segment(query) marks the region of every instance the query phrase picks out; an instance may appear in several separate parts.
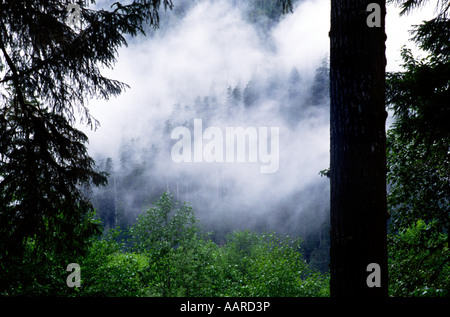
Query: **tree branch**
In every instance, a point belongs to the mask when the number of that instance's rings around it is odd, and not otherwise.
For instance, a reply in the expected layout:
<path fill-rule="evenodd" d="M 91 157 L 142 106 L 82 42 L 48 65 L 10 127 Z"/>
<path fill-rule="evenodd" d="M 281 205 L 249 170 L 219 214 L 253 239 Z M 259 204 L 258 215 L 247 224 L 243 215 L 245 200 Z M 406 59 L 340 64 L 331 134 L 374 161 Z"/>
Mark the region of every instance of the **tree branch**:
<path fill-rule="evenodd" d="M 17 69 L 14 64 L 14 63 L 6 50 L 6 47 L 2 37 L 0 35 L 0 48 L 10 69 L 12 73 L 12 77 L 11 78 L 15 87 L 19 103 L 23 106 L 25 106 L 25 102 L 24 97 L 22 91 L 20 87 L 20 78 Z M 5 35 L 7 32 L 6 28 L 4 25 L 2 21 L 1 23 L 1 27 Z M 5 80 L 6 76 L 5 78 L 1 81 Z"/>

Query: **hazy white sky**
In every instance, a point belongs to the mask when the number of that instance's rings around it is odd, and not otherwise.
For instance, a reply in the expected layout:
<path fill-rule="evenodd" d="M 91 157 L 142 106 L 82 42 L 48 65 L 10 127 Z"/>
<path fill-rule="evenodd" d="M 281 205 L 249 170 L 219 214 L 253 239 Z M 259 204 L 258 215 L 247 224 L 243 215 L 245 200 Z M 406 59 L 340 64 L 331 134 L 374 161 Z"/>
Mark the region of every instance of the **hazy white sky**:
<path fill-rule="evenodd" d="M 387 71 L 397 71 L 402 70 L 400 66 L 402 63 L 400 54 L 400 50 L 403 45 L 405 45 L 413 50 L 413 52 L 419 52 L 413 43 L 407 41 L 410 37 L 408 32 L 411 30 L 411 26 L 419 24 L 424 20 L 430 20 L 434 15 L 435 5 L 436 1 L 430 1 L 423 7 L 414 11 L 407 15 L 399 16 L 400 10 L 399 8 L 393 5 L 387 5 L 386 26 L 387 41 L 386 43 Z"/>

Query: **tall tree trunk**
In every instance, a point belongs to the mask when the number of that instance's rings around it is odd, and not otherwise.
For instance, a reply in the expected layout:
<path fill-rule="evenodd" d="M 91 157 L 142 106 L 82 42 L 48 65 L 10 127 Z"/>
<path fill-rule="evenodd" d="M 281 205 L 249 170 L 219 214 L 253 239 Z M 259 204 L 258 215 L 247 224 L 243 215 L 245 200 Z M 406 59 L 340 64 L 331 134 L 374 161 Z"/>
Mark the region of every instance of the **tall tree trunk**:
<path fill-rule="evenodd" d="M 331 296 L 387 296 L 387 249 L 386 226 L 387 215 L 386 196 L 385 85 L 385 9 L 385 0 L 331 0 L 330 60 L 331 136 L 331 249 L 330 254 Z M 381 287 L 369 287 L 366 281 L 371 272 L 366 270 L 369 263 L 377 263 L 380 268 Z M 366 11 L 369 3 L 380 4 L 380 27 L 369 27 L 366 20 L 371 13 Z"/>

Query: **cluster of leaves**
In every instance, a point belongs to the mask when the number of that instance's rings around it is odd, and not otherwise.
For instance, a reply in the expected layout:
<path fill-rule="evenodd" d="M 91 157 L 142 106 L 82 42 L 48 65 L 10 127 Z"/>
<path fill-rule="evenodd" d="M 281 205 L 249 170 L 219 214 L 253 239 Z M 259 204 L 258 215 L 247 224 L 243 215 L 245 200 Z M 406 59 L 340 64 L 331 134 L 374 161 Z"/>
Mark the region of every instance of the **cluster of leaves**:
<path fill-rule="evenodd" d="M 141 290 L 141 275 L 148 263 L 148 259 L 143 255 L 130 252 L 122 252 L 123 243 L 117 241 L 119 231 L 115 230 L 110 230 L 109 234 L 103 238 L 94 240 L 86 256 L 80 261 L 81 271 L 81 289 L 75 288 L 72 295 L 93 296 L 136 296 Z"/>
<path fill-rule="evenodd" d="M 442 260 L 447 258 L 449 253 L 447 234 L 441 233 L 436 228 L 436 221 L 428 223 L 422 220 L 418 220 L 414 225 L 402 230 L 398 234 L 390 236 L 390 260 L 390 293 L 395 296 L 449 296 L 450 274 L 450 265 Z"/>
<path fill-rule="evenodd" d="M 170 194 L 164 194 L 137 222 L 130 230 L 130 241 L 117 241 L 118 231 L 112 230 L 108 236 L 94 242 L 89 252 L 81 261 L 82 285 L 80 289 L 75 289 L 73 295 L 92 296 L 242 296 L 329 296 L 328 276 L 311 270 L 302 258 L 299 248 L 299 241 L 273 234 L 259 234 L 247 231 L 230 233 L 223 245 L 219 246 L 201 233 L 190 207 L 186 205 L 178 206 Z"/>
<path fill-rule="evenodd" d="M 235 232 L 228 236 L 226 245 L 221 248 L 221 263 L 226 264 L 221 267 L 222 283 L 223 296 L 300 296 L 304 297 L 313 296 L 329 296 L 327 275 L 323 275 L 311 270 L 302 257 L 298 240 L 272 234 L 258 234 L 253 232 L 246 231 L 242 232 Z"/>

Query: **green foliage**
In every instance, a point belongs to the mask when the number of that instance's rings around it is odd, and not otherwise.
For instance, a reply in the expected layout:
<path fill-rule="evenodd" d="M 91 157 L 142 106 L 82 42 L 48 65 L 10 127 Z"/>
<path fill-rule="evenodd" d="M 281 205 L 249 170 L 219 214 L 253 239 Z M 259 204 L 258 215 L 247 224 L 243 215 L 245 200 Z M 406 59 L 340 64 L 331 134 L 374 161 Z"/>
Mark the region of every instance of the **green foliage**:
<path fill-rule="evenodd" d="M 227 243 L 223 248 L 222 261 L 224 270 L 221 280 L 225 283 L 222 287 L 226 292 L 221 296 L 266 296 L 270 297 L 299 296 L 329 296 L 327 276 L 318 273 L 311 270 L 303 259 L 299 249 L 300 241 L 272 234 L 257 234 L 253 232 L 235 232 L 228 236 Z"/>
<path fill-rule="evenodd" d="M 398 234 L 394 235 L 390 235 L 389 252 L 390 296 L 449 296 L 450 288 L 450 264 L 448 260 L 449 249 L 448 242 L 448 234 L 438 233 L 435 227 L 437 222 L 426 223 L 422 220 L 418 220 L 414 225 L 404 229 Z"/>
<path fill-rule="evenodd" d="M 33 256 L 37 245 L 36 240 L 28 239 L 25 260 L 18 268 L 22 274 L 29 270 L 33 274 L 25 274 L 31 279 L 27 283 L 13 284 L 2 295 L 22 295 L 83 296 L 97 297 L 174 296 L 205 297 L 222 296 L 329 296 L 328 275 L 314 271 L 305 263 L 299 248 L 300 240 L 273 234 L 260 234 L 248 231 L 230 233 L 224 245 L 220 246 L 213 242 L 208 235 L 200 234 L 191 213 L 191 209 L 184 204 L 179 210 L 170 194 L 165 193 L 140 219 L 139 223 L 130 231 L 132 243 L 120 238 L 124 236 L 121 230 L 112 229 L 101 238 L 92 238 L 89 243 L 88 253 L 73 260 L 81 266 L 81 288 L 68 288 L 65 282 L 69 273 L 65 270 L 67 265 L 65 256 L 58 257 L 53 253 L 45 253 L 45 260 Z M 136 242 L 142 237 L 143 243 Z"/>
<path fill-rule="evenodd" d="M 299 240 L 283 237 L 273 234 L 259 234 L 247 231 L 230 233 L 224 246 L 219 246 L 210 240 L 208 235 L 200 234 L 190 207 L 183 204 L 180 209 L 170 194 L 165 193 L 138 221 L 130 230 L 132 243 L 130 248 L 126 251 L 126 241 L 117 241 L 121 231 L 113 230 L 105 237 L 94 241 L 88 253 L 80 263 L 82 270 L 82 286 L 80 290 L 74 290 L 73 296 L 188 296 L 192 297 L 233 296 L 329 296 L 328 276 L 311 270 L 303 259 L 299 249 Z"/>
<path fill-rule="evenodd" d="M 4 261 L 20 256 L 28 237 L 37 240 L 37 247 L 44 248 L 48 252 L 64 253 L 78 252 L 84 249 L 84 240 L 99 232 L 98 226 L 90 222 L 89 213 L 92 209 L 91 203 L 84 194 L 79 185 L 83 184 L 87 186 L 92 183 L 98 185 L 106 182 L 105 174 L 94 172 L 94 161 L 88 156 L 85 144 L 88 140 L 84 134 L 71 127 L 63 116 L 48 111 L 38 106 L 26 106 L 26 112 L 18 115 L 14 109 L 17 105 L 13 104 L 0 108 L 1 141 L 0 188 L 0 259 Z"/>
<path fill-rule="evenodd" d="M 100 240 L 94 240 L 87 255 L 80 261 L 81 271 L 81 287 L 78 291 L 76 287 L 72 295 L 77 296 L 140 296 L 144 287 L 142 280 L 142 275 L 148 265 L 148 259 L 146 255 L 120 251 L 123 247 L 123 243 L 117 241 L 117 237 L 121 232 L 117 230 L 111 230 L 107 236 Z"/>
<path fill-rule="evenodd" d="M 7 267 L 2 275 L 2 288 L 0 291 L 0 296 L 56 296 L 67 295 L 68 289 L 65 284 L 66 273 L 63 259 L 52 253 L 46 252 L 38 257 L 36 255 L 40 249 L 36 239 L 28 238 L 23 249 L 23 253 L 21 258 L 10 259 L 13 265 Z"/>
<path fill-rule="evenodd" d="M 68 296 L 72 294 L 72 290 L 66 286 L 66 281 L 67 274 L 66 268 L 69 263 L 79 261 L 81 255 L 89 251 L 90 247 L 89 237 L 93 236 L 92 228 L 99 228 L 99 223 L 93 219 L 93 215 L 89 214 L 83 218 L 84 223 L 78 223 L 74 232 L 60 232 L 61 228 L 59 224 L 53 224 L 49 219 L 39 233 L 27 238 L 21 250 L 20 256 L 10 254 L 1 264 L 5 265 L 2 272 L 0 296 Z M 61 222 L 63 218 L 62 213 L 58 213 L 58 218 Z M 43 245 L 43 237 L 50 239 Z M 66 241 L 67 245 L 62 244 L 62 241 Z M 55 241 L 50 241 L 51 236 Z M 69 243 L 73 241 L 74 246 Z"/>
<path fill-rule="evenodd" d="M 2 287 L 0 290 L 0 296 L 67 296 L 71 293 L 65 282 L 67 275 L 66 271 L 68 254 L 66 252 L 56 253 L 51 246 L 47 249 L 40 245 L 40 240 L 36 236 L 27 238 L 24 244 L 21 257 L 10 257 L 7 261 L 2 262 L 12 264 L 7 266 L 1 276 Z M 71 257 L 72 260 L 76 261 L 77 257 Z"/>
<path fill-rule="evenodd" d="M 235 232 L 228 237 L 227 244 L 224 248 L 225 256 L 224 263 L 228 263 L 229 270 L 226 275 L 230 283 L 230 272 L 235 291 L 231 296 L 270 296 L 274 297 L 295 296 L 327 296 L 328 283 L 327 276 L 313 271 L 305 262 L 300 251 L 300 240 L 292 239 L 288 236 L 281 236 L 274 234 L 258 234 L 246 231 L 244 232 Z"/>
<path fill-rule="evenodd" d="M 171 250 L 158 260 L 154 261 L 150 264 L 149 277 L 146 293 L 147 296 L 188 296 L 192 297 L 207 296 L 215 296 L 217 277 L 217 268 L 214 264 L 214 258 L 217 256 L 218 248 L 213 242 L 204 240 L 194 236 L 190 241 L 186 240 L 177 248 Z"/>
<path fill-rule="evenodd" d="M 113 67 L 118 48 L 127 44 L 126 37 L 145 32 L 144 21 L 156 27 L 159 22 L 158 8 L 172 8 L 171 0 L 134 1 L 126 6 L 117 1 L 107 10 L 95 10 L 81 5 L 81 24 L 74 29 L 66 25 L 67 1 L 5 1 L 0 2 L 0 87 L 2 103 L 0 107 L 0 295 L 99 296 L 204 296 L 252 294 L 256 296 L 321 296 L 327 294 L 327 278 L 308 270 L 297 248 L 272 236 L 251 235 L 250 241 L 240 232 L 230 238 L 230 248 L 218 246 L 201 234 L 189 205 L 178 206 L 169 194 L 164 194 L 137 222 L 127 233 L 111 230 L 103 239 L 92 238 L 100 233 L 99 223 L 93 219 L 91 202 L 84 195 L 91 185 L 105 184 L 107 174 L 97 172 L 87 152 L 87 136 L 73 127 L 78 115 L 94 129 L 98 123 L 90 114 L 86 104 L 88 98 L 98 97 L 107 99 L 121 93 L 128 85 L 102 76 L 101 69 Z M 261 12 L 272 19 L 278 18 L 280 13 L 273 10 L 292 11 L 292 0 L 281 0 L 273 3 L 258 2 Z M 68 288 L 66 282 L 68 262 L 81 264 L 81 288 Z M 232 91 L 233 100 L 253 104 L 250 88 L 243 92 L 238 85 Z M 129 241 L 119 241 L 121 235 L 130 236 Z M 141 174 L 141 170 L 135 170 L 133 176 Z"/>
<path fill-rule="evenodd" d="M 403 49 L 404 71 L 387 74 L 387 105 L 394 113 L 395 121 L 387 136 L 388 196 L 388 206 L 391 216 L 389 244 L 390 264 L 390 294 L 397 296 L 449 296 L 449 287 L 450 273 L 449 269 L 450 255 L 448 244 L 450 202 L 449 198 L 450 188 L 449 176 L 450 172 L 450 128 L 448 121 L 450 114 L 448 103 L 450 99 L 450 52 L 448 44 L 450 23 L 447 17 L 449 7 L 442 5 L 444 1 L 438 1 L 437 17 L 420 25 L 415 27 L 413 40 L 430 55 L 424 58 L 415 58 L 409 49 Z M 424 1 L 395 1 L 401 3 L 405 12 L 424 3 Z"/>
<path fill-rule="evenodd" d="M 153 207 L 149 209 L 137 219 L 136 223 L 130 228 L 131 239 L 133 244 L 132 249 L 137 252 L 147 253 L 151 254 L 155 253 L 159 255 L 166 253 L 169 250 L 179 247 L 185 240 L 190 240 L 195 234 L 199 230 L 193 214 L 192 208 L 185 203 L 180 207 L 170 193 L 164 193 L 159 200 L 155 202 Z"/>
<path fill-rule="evenodd" d="M 199 229 L 194 218 L 192 208 L 185 203 L 180 207 L 170 193 L 164 193 L 145 214 L 141 215 L 129 231 L 131 238 L 132 250 L 146 255 L 150 259 L 146 277 L 148 282 L 147 293 L 152 295 L 169 296 L 178 296 L 186 293 L 191 295 L 195 288 L 188 276 L 199 274 L 197 261 L 202 261 L 202 251 L 198 244 L 197 234 Z M 178 268 L 182 270 L 186 275 L 179 272 Z M 193 271 L 186 271 L 189 267 Z"/>

